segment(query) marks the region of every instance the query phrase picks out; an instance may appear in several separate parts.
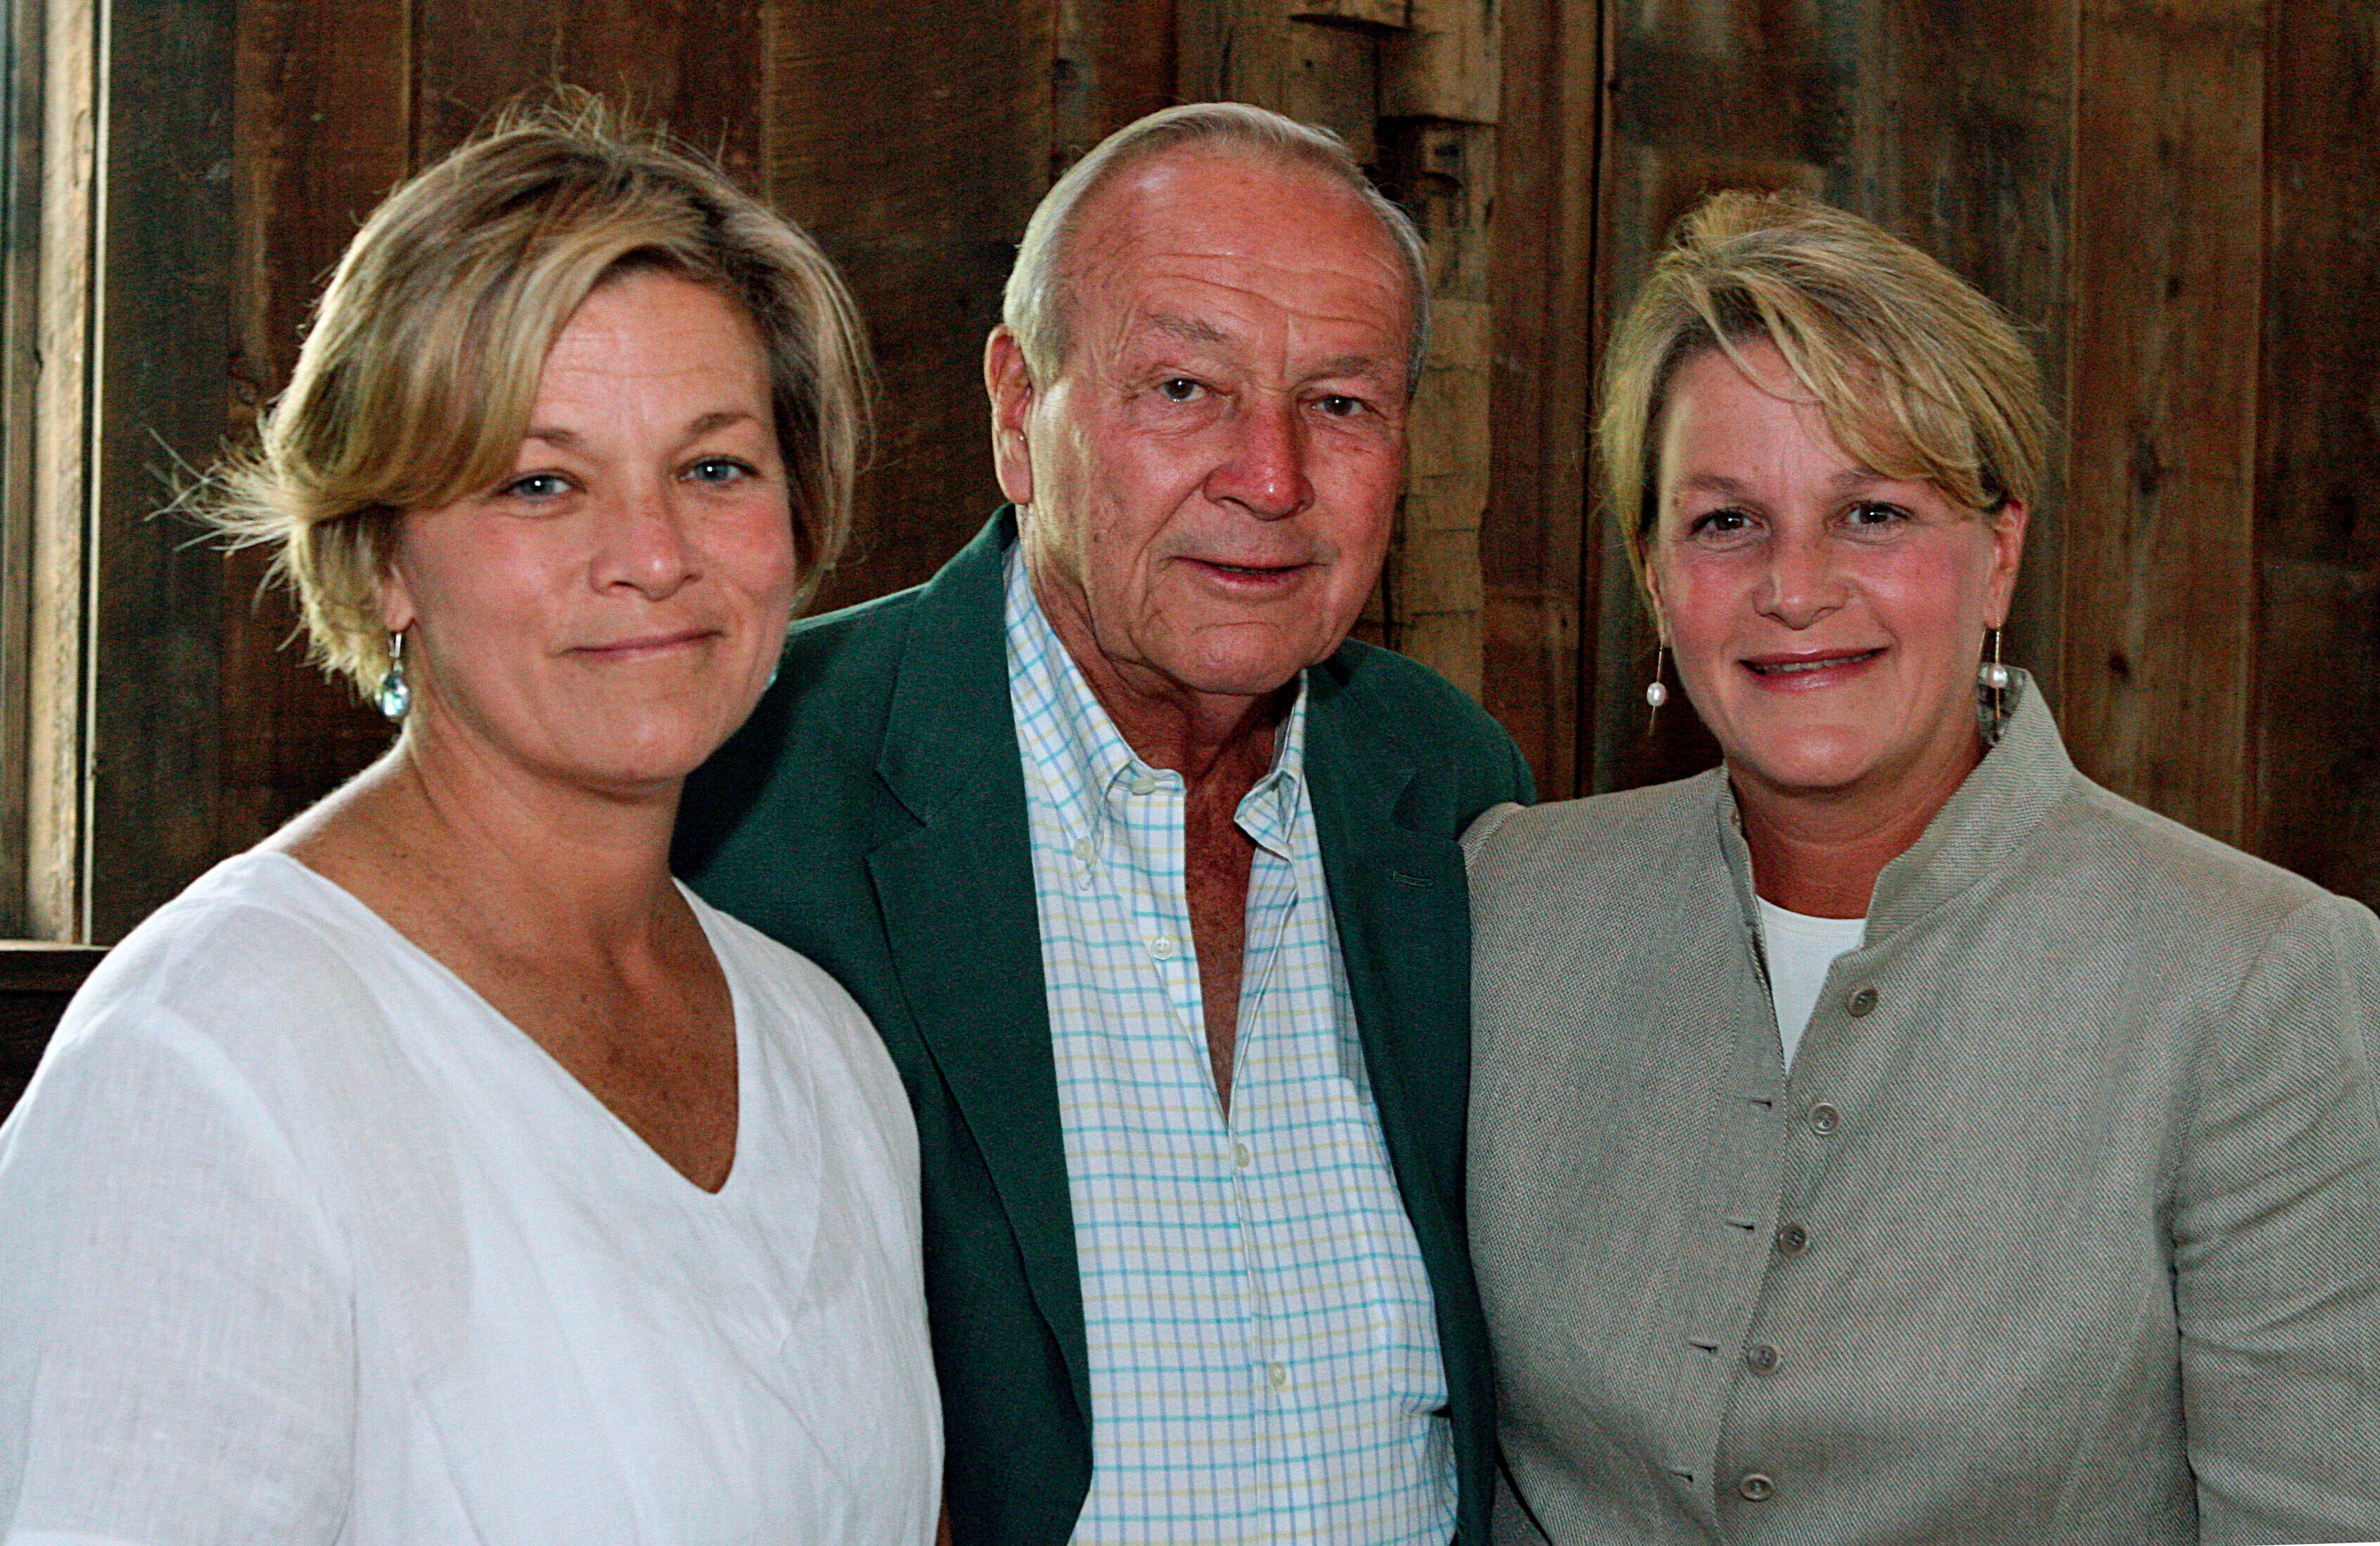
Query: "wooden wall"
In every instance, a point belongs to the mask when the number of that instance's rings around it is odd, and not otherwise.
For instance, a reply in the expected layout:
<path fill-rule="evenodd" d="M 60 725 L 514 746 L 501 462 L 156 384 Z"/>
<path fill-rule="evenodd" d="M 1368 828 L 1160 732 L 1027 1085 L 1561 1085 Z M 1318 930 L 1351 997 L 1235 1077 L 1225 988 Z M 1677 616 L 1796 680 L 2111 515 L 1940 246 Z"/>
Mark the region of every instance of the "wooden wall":
<path fill-rule="evenodd" d="M 613 95 L 708 150 L 815 233 L 850 275 L 871 323 L 887 391 L 857 554 L 828 588 L 830 604 L 874 595 L 930 574 L 994 503 L 977 365 L 1017 234 L 1053 172 L 1116 126 L 1174 99 L 1233 93 L 1339 127 L 1429 228 L 1442 319 L 1395 562 L 1366 627 L 1471 685 L 1517 735 L 1549 794 L 1615 788 L 1705 766 L 1713 753 L 1680 701 L 1647 736 L 1640 691 L 1652 655 L 1615 541 L 1588 513 L 1586 420 L 1597 347 L 1673 218 L 1706 187 L 1807 187 L 1902 230 L 1970 276 L 2033 331 L 2061 411 L 2058 491 L 2037 513 L 2010 655 L 2043 678 L 2084 767 L 2126 793 L 2369 900 L 2380 883 L 2380 447 L 2371 380 L 2380 313 L 2380 31 L 2363 0 L 176 0 L 115 9 L 104 431 L 88 937 L 114 938 L 213 858 L 253 842 L 385 746 L 386 727 L 300 664 L 286 603 L 258 593 L 259 563 L 181 548 L 188 533 L 153 521 L 161 451 L 200 461 L 279 389 L 319 281 L 381 193 L 517 93 L 565 79 Z"/>

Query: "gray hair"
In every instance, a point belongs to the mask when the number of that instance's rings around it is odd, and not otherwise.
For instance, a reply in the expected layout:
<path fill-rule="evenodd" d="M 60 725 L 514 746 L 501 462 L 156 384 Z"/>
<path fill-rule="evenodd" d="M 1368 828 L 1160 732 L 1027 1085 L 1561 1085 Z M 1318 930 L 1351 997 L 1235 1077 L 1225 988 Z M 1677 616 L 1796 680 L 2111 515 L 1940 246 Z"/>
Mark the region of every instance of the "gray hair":
<path fill-rule="evenodd" d="M 1238 103 L 1212 102 L 1177 105 L 1148 115 L 1113 133 L 1074 164 L 1047 193 L 1028 223 L 1003 295 L 1002 320 L 1017 339 L 1027 368 L 1038 383 L 1055 380 L 1070 345 L 1068 316 L 1072 284 L 1065 256 L 1080 210 L 1089 196 L 1113 177 L 1172 151 L 1196 150 L 1311 169 L 1356 194 L 1378 219 L 1402 260 L 1410 278 L 1412 327 L 1408 356 L 1407 394 L 1416 390 L 1431 335 L 1427 250 L 1411 217 L 1376 188 L 1338 135 L 1262 108 Z"/>

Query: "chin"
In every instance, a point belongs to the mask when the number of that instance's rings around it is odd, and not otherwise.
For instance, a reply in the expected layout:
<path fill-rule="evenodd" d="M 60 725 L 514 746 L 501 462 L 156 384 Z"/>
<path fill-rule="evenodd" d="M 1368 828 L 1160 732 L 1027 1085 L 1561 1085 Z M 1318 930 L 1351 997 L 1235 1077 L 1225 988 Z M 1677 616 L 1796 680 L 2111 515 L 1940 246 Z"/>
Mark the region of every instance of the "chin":
<path fill-rule="evenodd" d="M 684 779 L 700 766 L 725 738 L 732 726 L 694 725 L 676 716 L 656 716 L 625 722 L 592 718 L 551 750 L 552 766 L 565 778 L 593 785 L 628 789 L 658 786 Z"/>
<path fill-rule="evenodd" d="M 1737 746 L 1727 749 L 1729 766 L 1777 789 L 1816 795 L 1847 789 L 1858 783 L 1877 766 L 1876 749 L 1861 736 L 1819 732 L 1782 738 L 1754 747 Z"/>

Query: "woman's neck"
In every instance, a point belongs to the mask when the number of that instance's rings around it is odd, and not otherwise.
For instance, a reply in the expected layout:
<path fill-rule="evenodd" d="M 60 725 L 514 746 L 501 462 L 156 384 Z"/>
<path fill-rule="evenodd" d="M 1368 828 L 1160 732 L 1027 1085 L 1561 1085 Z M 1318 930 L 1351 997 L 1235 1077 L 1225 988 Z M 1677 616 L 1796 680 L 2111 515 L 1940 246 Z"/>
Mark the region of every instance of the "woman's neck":
<path fill-rule="evenodd" d="M 1863 918 L 1869 911 L 1875 885 L 1883 869 L 1915 843 L 1980 760 L 1985 748 L 1977 741 L 1967 743 L 1961 757 L 1919 767 L 1880 788 L 1815 791 L 1779 788 L 1730 766 L 1730 774 L 1752 864 L 1755 892 L 1763 899 L 1786 911 L 1826 918 Z"/>
<path fill-rule="evenodd" d="M 618 791 L 595 789 L 539 774 L 465 737 L 433 732 L 405 735 L 387 755 L 267 842 L 350 890 L 408 936 L 463 936 L 488 952 L 514 958 L 612 959 L 650 946 L 662 914 L 679 906 L 667 861 L 681 782 Z"/>

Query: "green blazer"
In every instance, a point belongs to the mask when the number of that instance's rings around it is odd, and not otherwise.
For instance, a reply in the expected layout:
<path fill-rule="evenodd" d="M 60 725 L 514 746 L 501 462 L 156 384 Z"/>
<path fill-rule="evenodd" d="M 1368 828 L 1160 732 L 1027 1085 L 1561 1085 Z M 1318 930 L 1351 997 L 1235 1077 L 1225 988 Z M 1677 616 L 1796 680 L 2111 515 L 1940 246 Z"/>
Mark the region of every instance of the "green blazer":
<path fill-rule="evenodd" d="M 1003 560 L 1017 529 L 1006 508 L 928 585 L 795 626 L 777 681 L 745 728 L 689 784 L 678 834 L 678 870 L 701 895 L 822 965 L 852 992 L 882 1034 L 915 1105 L 922 1170 L 926 1284 L 945 1418 L 947 1507 L 962 1546 L 1058 1546 L 1068 1540 L 1089 1483 L 1092 1455 L 1087 1344 L 1043 976 L 1022 771 L 1010 708 L 1003 626 Z M 1434 1289 L 1460 1485 L 1459 1540 L 1486 1546 L 1495 1420 L 1486 1335 L 1467 1250 L 1463 1164 L 1469 1049 L 1468 893 L 1459 836 L 1483 809 L 1532 793 L 1527 767 L 1506 734 L 1470 700 L 1419 664 L 1351 642 L 1312 672 L 1306 771 L 1349 983 L 1394 1171 Z"/>

